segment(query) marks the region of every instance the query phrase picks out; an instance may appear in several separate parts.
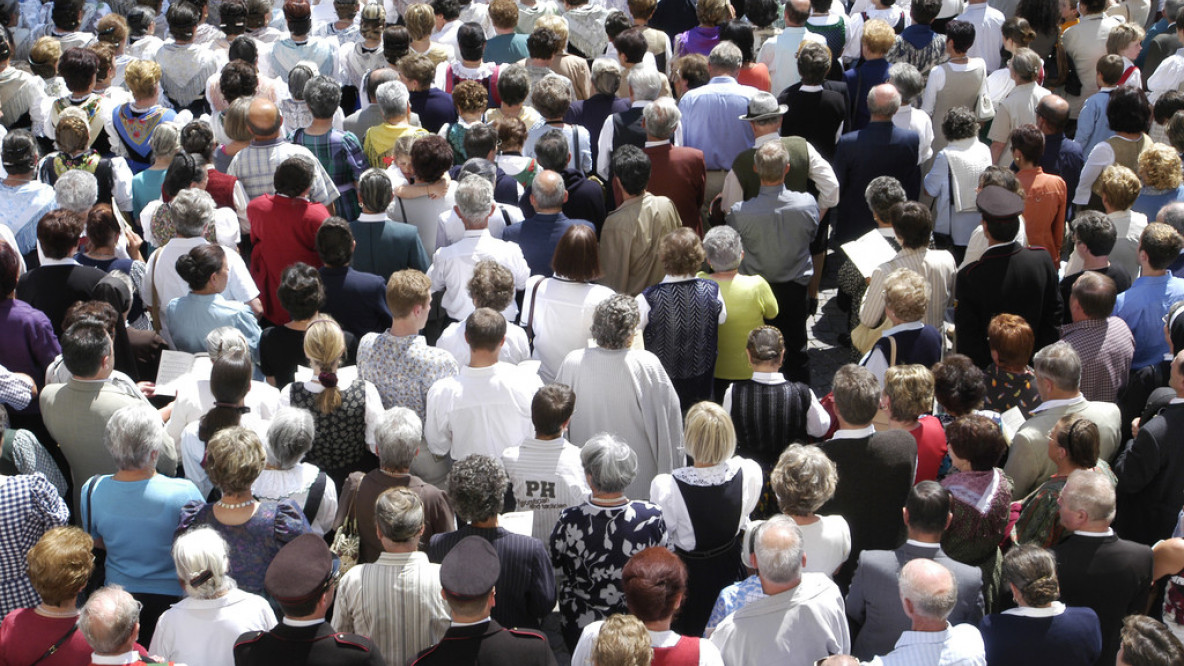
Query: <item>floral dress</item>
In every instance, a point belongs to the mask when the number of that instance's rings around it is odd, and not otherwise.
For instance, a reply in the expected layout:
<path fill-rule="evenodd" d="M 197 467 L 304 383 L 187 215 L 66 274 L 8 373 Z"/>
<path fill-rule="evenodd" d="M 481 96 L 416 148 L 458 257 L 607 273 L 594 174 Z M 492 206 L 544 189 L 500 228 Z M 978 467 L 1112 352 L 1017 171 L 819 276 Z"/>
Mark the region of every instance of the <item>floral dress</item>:
<path fill-rule="evenodd" d="M 312 531 L 301 509 L 289 499 L 278 502 L 261 501 L 255 513 L 247 522 L 240 525 L 224 525 L 213 516 L 213 503 L 190 502 L 183 507 L 177 534 L 199 526 L 209 526 L 224 538 L 229 547 L 230 577 L 234 579 L 239 589 L 256 594 L 265 595 L 264 580 L 268 566 L 281 548 L 290 541 L 303 534 Z"/>
<path fill-rule="evenodd" d="M 1041 402 L 1036 386 L 1034 370 L 1027 368 L 1024 373 L 1014 373 L 1003 370 L 992 363 L 984 373 L 987 388 L 983 408 L 1001 413 L 1018 406 L 1025 420 L 1030 417 L 1031 410 L 1038 406 Z"/>

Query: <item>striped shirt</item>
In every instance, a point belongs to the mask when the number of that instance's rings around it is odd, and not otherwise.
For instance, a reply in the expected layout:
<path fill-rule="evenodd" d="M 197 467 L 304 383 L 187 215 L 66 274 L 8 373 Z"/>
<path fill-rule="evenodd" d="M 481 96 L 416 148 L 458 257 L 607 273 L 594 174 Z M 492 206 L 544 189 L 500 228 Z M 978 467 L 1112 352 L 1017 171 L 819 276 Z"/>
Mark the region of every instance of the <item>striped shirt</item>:
<path fill-rule="evenodd" d="M 227 174 L 238 178 L 235 188 L 236 207 L 244 211 L 249 201 L 265 194 L 275 194 L 274 175 L 280 164 L 290 157 L 296 156 L 305 157 L 315 165 L 315 175 L 309 199 L 327 206 L 339 198 L 340 194 L 328 172 L 307 148 L 277 138 L 260 141 L 256 140 L 234 156 L 227 170 Z"/>
<path fill-rule="evenodd" d="M 429 562 L 426 554 L 421 552 L 399 553 L 383 552 L 375 563 L 359 565 L 349 570 L 339 582 L 332 625 L 339 632 L 360 634 L 372 638 L 389 666 L 400 666 L 423 650 L 439 641 L 450 625 L 450 611 L 441 594 L 439 575 L 440 565 Z"/>
<path fill-rule="evenodd" d="M 929 632 L 907 631 L 902 634 L 893 651 L 886 655 L 876 657 L 867 663 L 871 666 L 985 666 L 986 658 L 983 640 L 977 628 L 969 623 L 953 626 L 947 625 L 946 629 L 939 632 Z"/>
<path fill-rule="evenodd" d="M 951 254 L 943 250 L 901 248 L 897 255 L 874 270 L 864 296 L 860 312 L 861 323 L 871 328 L 878 326 L 884 317 L 886 279 L 894 271 L 903 267 L 918 273 L 929 283 L 929 303 L 922 321 L 940 331 L 944 329 L 945 310 L 952 302 L 957 267 Z"/>
<path fill-rule="evenodd" d="M 520 446 L 508 448 L 503 452 L 502 460 L 510 480 L 518 511 L 533 510 L 533 536 L 540 539 L 547 538 L 556 524 L 563 509 L 582 503 L 590 492 L 580 458 L 580 449 L 571 444 L 564 438 L 546 441 L 528 437 Z"/>

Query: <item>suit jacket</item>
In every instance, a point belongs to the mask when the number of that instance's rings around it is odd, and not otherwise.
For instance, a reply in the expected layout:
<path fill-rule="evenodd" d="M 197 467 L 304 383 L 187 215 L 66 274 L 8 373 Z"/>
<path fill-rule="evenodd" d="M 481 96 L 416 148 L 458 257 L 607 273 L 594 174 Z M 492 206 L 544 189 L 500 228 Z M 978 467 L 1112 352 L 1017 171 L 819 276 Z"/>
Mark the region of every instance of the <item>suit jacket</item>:
<path fill-rule="evenodd" d="M 703 151 L 689 147 L 674 147 L 669 142 L 661 145 L 644 148 L 644 152 L 650 157 L 652 172 L 660 177 L 651 180 L 648 190 L 653 194 L 669 198 L 674 204 L 681 220 L 682 226 L 690 228 L 702 236 L 702 225 L 700 209 L 704 203 L 706 183 L 706 172 Z"/>
<path fill-rule="evenodd" d="M 611 115 L 628 110 L 632 104 L 629 99 L 601 93 L 597 93 L 584 100 L 574 100 L 564 118 L 564 122 L 581 125 L 588 130 L 590 138 L 593 164 L 597 164 L 598 150 L 598 139 L 605 120 Z"/>
<path fill-rule="evenodd" d="M 1087 606 L 1097 613 L 1101 628 L 1103 649 L 1098 664 L 1113 664 L 1120 644 L 1119 634 L 1124 616 L 1131 614 L 1142 613 L 1146 607 L 1152 578 L 1153 555 L 1150 547 L 1121 539 L 1116 536 L 1097 537 L 1074 534 L 1052 548 L 1056 557 L 1062 602 L 1069 606 Z"/>
<path fill-rule="evenodd" d="M 422 651 L 415 659 L 409 662 L 409 666 L 463 666 L 479 664 L 483 666 L 555 666 L 556 661 L 544 635 L 531 631 L 506 629 L 491 619 L 488 623 L 450 628 L 439 643 Z"/>
<path fill-rule="evenodd" d="M 986 368 L 992 361 L 987 339 L 987 331 L 991 318 L 1000 313 L 1012 313 L 1023 317 L 1035 332 L 1035 349 L 1039 349 L 1058 340 L 1062 306 L 1059 293 L 1057 272 L 1047 251 L 1037 248 L 1025 248 L 1014 242 L 989 248 L 979 260 L 961 269 L 955 280 L 955 318 L 957 351 L 968 356 L 981 368 Z"/>
<path fill-rule="evenodd" d="M 562 212 L 571 219 L 584 219 L 593 223 L 599 236 L 607 216 L 604 188 L 597 182 L 589 180 L 576 169 L 566 168 L 561 172 L 569 199 L 563 204 Z M 531 188 L 527 187 L 519 201 L 519 206 L 525 218 L 533 217 L 536 212 L 530 201 Z"/>
<path fill-rule="evenodd" d="M 517 206 L 519 202 L 519 182 L 510 176 L 500 167 L 496 167 L 496 173 L 494 195 L 495 202 L 511 206 Z M 463 165 L 456 165 L 449 170 L 450 177 L 454 180 L 459 180 L 460 171 Z"/>
<path fill-rule="evenodd" d="M 983 616 L 985 607 L 982 591 L 982 569 L 963 564 L 948 557 L 937 543 L 928 548 L 907 542 L 895 550 L 865 550 L 859 555 L 858 564 L 846 601 L 846 611 L 853 624 L 861 626 L 853 641 L 852 654 L 862 660 L 870 660 L 873 656 L 886 654 L 894 649 L 896 642 L 904 631 L 910 630 L 911 624 L 901 605 L 898 580 L 899 572 L 908 561 L 924 558 L 939 562 L 954 574 L 958 588 L 958 602 L 949 618 L 950 624 L 955 625 L 964 623 L 977 624 Z"/>
<path fill-rule="evenodd" d="M 233 648 L 235 666 L 271 666 L 275 665 L 294 666 L 386 666 L 384 661 L 376 646 L 366 637 L 354 634 L 337 633 L 328 622 L 308 627 L 292 627 L 281 622 L 268 632 L 256 631 L 248 632 L 239 637 Z"/>
<path fill-rule="evenodd" d="M 384 120 L 381 110 L 377 103 L 372 103 L 369 106 L 346 117 L 343 124 L 344 130 L 354 133 L 358 137 L 364 137 L 366 133 L 370 128 L 381 124 Z"/>
<path fill-rule="evenodd" d="M 1014 437 L 1003 470 L 1013 481 L 1013 498 L 1021 499 L 1025 497 L 1056 473 L 1056 468 L 1047 455 L 1048 448 L 1047 437 L 1059 419 L 1067 414 L 1079 414 L 1098 426 L 1100 438 L 1099 457 L 1108 462 L 1112 461 L 1120 442 L 1121 414 L 1116 404 L 1107 402 L 1083 401 L 1072 405 L 1063 405 L 1037 411 L 1022 425 Z"/>
<path fill-rule="evenodd" d="M 1115 463 L 1114 471 L 1118 479 L 1118 510 L 1114 525 L 1116 531 L 1132 541 L 1149 545 L 1172 536 L 1180 507 L 1184 504 L 1184 450 L 1180 446 L 1180 434 L 1184 428 L 1184 403 L 1165 406 L 1157 416 L 1141 426 L 1137 437 L 1129 441 Z"/>
<path fill-rule="evenodd" d="M 1146 54 L 1142 70 L 1142 76 L 1144 83 L 1164 60 L 1175 53 L 1182 45 L 1179 39 L 1175 24 L 1173 23 L 1162 33 L 1156 36 L 1146 48 Z"/>
<path fill-rule="evenodd" d="M 67 309 L 77 301 L 91 300 L 99 283 L 106 276 L 105 272 L 97 268 L 73 264 L 56 264 L 36 268 L 24 274 L 18 282 L 16 293 L 17 298 L 44 312 L 54 327 L 55 334 L 60 338 L 62 333 L 61 324 Z"/>
<path fill-rule="evenodd" d="M 379 276 L 361 272 L 348 267 L 336 268 L 324 267 L 319 269 L 325 291 L 325 305 L 321 311 L 334 317 L 342 327 L 360 340 L 366 333 L 383 331 L 389 328 L 392 322 L 392 317 L 385 299 L 386 282 Z"/>
<path fill-rule="evenodd" d="M 847 134 L 840 138 L 835 149 L 834 168 L 840 187 L 840 198 L 832 245 L 852 240 L 875 228 L 875 221 L 863 195 L 867 186 L 876 177 L 888 175 L 898 178 L 910 200 L 916 200 L 920 194 L 921 174 L 918 163 L 920 139 L 916 131 L 901 129 L 889 121 L 870 122 L 864 129 Z"/>

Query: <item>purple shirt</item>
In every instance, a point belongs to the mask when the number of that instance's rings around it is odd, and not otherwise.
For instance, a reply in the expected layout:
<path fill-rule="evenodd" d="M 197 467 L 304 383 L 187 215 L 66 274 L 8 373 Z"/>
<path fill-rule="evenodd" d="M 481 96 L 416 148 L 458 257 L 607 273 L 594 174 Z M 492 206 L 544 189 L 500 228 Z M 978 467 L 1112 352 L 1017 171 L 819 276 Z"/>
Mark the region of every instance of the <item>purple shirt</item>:
<path fill-rule="evenodd" d="M 47 315 L 23 301 L 12 299 L 0 300 L 0 339 L 4 339 L 4 344 L 0 344 L 0 364 L 12 372 L 28 374 L 33 378 L 39 389 L 43 386 L 46 368 L 62 352 Z M 35 400 L 22 410 L 17 411 L 22 414 L 39 414 L 39 402 Z"/>
<path fill-rule="evenodd" d="M 719 42 L 719 27 L 705 28 L 700 25 L 676 36 L 675 52 L 677 56 L 696 54 L 707 56 L 710 52 Z"/>

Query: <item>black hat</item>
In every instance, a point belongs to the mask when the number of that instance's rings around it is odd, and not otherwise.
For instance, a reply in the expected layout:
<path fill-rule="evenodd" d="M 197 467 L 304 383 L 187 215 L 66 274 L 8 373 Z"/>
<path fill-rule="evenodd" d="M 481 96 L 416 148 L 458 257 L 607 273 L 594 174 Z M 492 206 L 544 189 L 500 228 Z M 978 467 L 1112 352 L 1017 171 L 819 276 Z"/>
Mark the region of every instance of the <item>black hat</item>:
<path fill-rule="evenodd" d="M 487 596 L 494 586 L 500 573 L 500 563 L 496 551 L 490 542 L 480 536 L 469 536 L 457 543 L 442 561 L 440 571 L 440 579 L 442 587 L 451 597 L 461 600 L 476 600 Z"/>
<path fill-rule="evenodd" d="M 339 564 L 322 538 L 312 533 L 306 533 L 294 539 L 280 549 L 268 567 L 264 583 L 266 591 L 282 605 L 295 606 L 313 601 L 326 591 L 335 579 Z"/>
<path fill-rule="evenodd" d="M 976 205 L 979 211 L 985 219 L 1004 221 L 1013 220 L 1023 213 L 1024 207 L 1024 199 L 1020 196 L 1001 186 L 993 185 L 984 188 L 977 194 Z"/>

